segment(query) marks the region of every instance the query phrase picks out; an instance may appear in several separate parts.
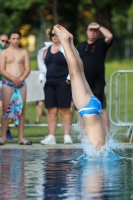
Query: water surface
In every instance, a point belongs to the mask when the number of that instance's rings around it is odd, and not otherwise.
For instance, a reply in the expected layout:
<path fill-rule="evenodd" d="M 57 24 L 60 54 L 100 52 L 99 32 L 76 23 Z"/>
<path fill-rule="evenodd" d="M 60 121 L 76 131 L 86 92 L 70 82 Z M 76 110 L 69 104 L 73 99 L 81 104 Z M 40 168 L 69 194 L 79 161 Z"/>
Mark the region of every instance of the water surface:
<path fill-rule="evenodd" d="M 73 200 L 115 200 L 124 200 L 133 199 L 133 160 L 128 158 L 133 158 L 133 150 L 118 151 L 116 153 L 124 158 L 126 157 L 127 159 L 118 159 L 114 160 L 110 159 L 105 161 L 104 159 L 96 159 L 86 160 L 78 159 L 82 154 L 82 149 L 59 149 L 47 150 L 43 149 L 33 150 L 26 150 L 18 149 L 14 150 L 0 149 L 0 199 L 13 200 L 23 200 L 27 199 L 36 200 L 56 200 L 60 199 Z"/>

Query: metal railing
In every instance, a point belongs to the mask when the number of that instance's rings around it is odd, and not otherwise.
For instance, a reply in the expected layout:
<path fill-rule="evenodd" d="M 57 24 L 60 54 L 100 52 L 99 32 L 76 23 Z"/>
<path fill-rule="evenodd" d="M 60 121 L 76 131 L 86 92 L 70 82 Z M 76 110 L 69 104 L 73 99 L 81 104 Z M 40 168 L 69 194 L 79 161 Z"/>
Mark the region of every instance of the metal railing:
<path fill-rule="evenodd" d="M 119 127 L 127 127 L 127 131 L 126 134 L 128 138 L 130 135 L 130 141 L 129 141 L 131 144 L 133 137 L 133 70 L 119 70 L 117 71 L 116 71 L 111 75 L 110 80 L 109 89 L 110 87 L 109 96 L 109 119 L 112 124 Z"/>

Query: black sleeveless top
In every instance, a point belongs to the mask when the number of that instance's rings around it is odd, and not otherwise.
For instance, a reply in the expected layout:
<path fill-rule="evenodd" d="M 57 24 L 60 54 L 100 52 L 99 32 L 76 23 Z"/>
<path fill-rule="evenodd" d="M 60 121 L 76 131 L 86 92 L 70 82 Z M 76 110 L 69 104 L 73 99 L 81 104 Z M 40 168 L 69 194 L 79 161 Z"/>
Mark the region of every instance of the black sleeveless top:
<path fill-rule="evenodd" d="M 68 74 L 68 66 L 65 58 L 62 52 L 59 51 L 56 53 L 55 54 L 51 53 L 51 45 L 48 49 L 45 60 L 45 63 L 47 68 L 46 79 L 47 77 L 47 82 L 56 81 L 62 81 L 66 80 L 66 78 Z"/>

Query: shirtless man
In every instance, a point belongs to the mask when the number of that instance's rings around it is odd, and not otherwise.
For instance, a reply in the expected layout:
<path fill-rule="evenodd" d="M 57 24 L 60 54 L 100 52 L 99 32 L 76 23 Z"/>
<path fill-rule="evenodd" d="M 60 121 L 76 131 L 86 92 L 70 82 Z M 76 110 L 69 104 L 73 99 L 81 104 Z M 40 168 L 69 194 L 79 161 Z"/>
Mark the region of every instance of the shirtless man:
<path fill-rule="evenodd" d="M 8 48 L 0 52 L 0 75 L 1 73 L 3 78 L 2 83 L 2 135 L 0 141 L 0 145 L 4 145 L 6 138 L 6 132 L 8 124 L 8 119 L 3 117 L 6 112 L 11 98 L 13 88 L 21 88 L 21 93 L 23 104 L 22 112 L 20 116 L 19 117 L 18 134 L 19 138 L 19 144 L 31 145 L 33 143 L 24 139 L 24 111 L 26 99 L 26 89 L 25 78 L 29 75 L 30 71 L 30 66 L 29 57 L 27 51 L 20 48 L 19 49 L 20 37 L 21 39 L 21 34 L 19 30 L 13 30 L 9 33 L 8 37 L 9 41 L 10 44 Z"/>
<path fill-rule="evenodd" d="M 74 46 L 73 41 L 73 36 L 63 27 L 59 25 L 54 25 L 54 30 L 60 41 L 65 51 L 66 58 L 68 65 L 71 83 L 72 90 L 72 94 L 75 105 L 76 106 L 81 117 L 83 117 L 84 125 L 86 133 L 88 137 L 89 141 L 92 145 L 97 150 L 105 144 L 105 140 L 106 132 L 105 127 L 104 127 L 101 115 L 102 111 L 102 107 L 100 101 L 95 97 L 90 88 L 85 78 L 83 66 L 83 64 Z"/>

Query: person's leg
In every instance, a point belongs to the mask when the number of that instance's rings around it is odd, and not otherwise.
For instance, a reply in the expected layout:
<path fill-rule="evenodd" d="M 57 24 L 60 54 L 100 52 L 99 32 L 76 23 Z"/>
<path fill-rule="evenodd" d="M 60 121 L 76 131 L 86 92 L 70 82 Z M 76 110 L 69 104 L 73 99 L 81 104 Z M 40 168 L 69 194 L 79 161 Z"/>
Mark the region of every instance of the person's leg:
<path fill-rule="evenodd" d="M 45 108 L 45 101 L 43 99 L 43 106 L 45 110 L 43 110 L 43 114 L 42 115 L 46 117 L 46 123 L 48 123 L 47 120 L 48 122 L 47 117 L 47 110 Z"/>
<path fill-rule="evenodd" d="M 10 141 L 13 140 L 13 137 L 10 130 L 10 128 L 8 125 L 6 135 L 6 139 Z M 0 120 L 2 117 L 2 87 L 0 86 L 0 102 Z M 2 82 L 1 82 L 0 84 L 1 86 Z M 9 122 L 8 121 L 8 123 L 9 123 Z"/>
<path fill-rule="evenodd" d="M 6 139 L 10 141 L 14 140 L 13 139 L 13 137 L 11 133 L 10 127 L 8 126 L 6 134 Z M 10 119 L 9 122 L 10 124 Z"/>
<path fill-rule="evenodd" d="M 44 110 L 44 100 L 40 101 L 39 102 L 39 122 L 41 118 L 41 116 L 46 116 L 46 112 Z"/>
<path fill-rule="evenodd" d="M 0 118 L 2 115 L 2 100 L 0 100 Z"/>
<path fill-rule="evenodd" d="M 90 99 L 90 96 L 93 95 L 89 87 L 90 86 L 85 84 L 87 83 L 83 81 L 86 79 L 83 79 L 84 74 L 80 72 L 83 71 L 83 66 L 80 66 L 79 68 L 79 62 L 80 58 L 79 57 L 77 61 L 77 58 L 76 53 L 73 52 L 76 51 L 72 41 L 69 36 L 70 35 L 64 34 L 62 34 L 62 31 L 56 26 L 54 26 L 54 30 L 58 37 L 63 47 L 65 52 L 66 58 L 68 65 L 70 77 L 72 90 L 73 99 L 75 104 L 77 108 L 78 109 L 82 108 L 86 105 L 87 105 Z M 79 98 L 79 97 L 83 97 L 84 98 Z"/>
<path fill-rule="evenodd" d="M 39 122 L 39 101 L 37 101 L 36 104 L 36 117 L 35 124 L 38 124 Z"/>
<path fill-rule="evenodd" d="M 70 110 L 70 108 L 59 108 L 59 113 L 61 114 L 62 120 L 64 131 L 64 135 L 70 135 L 70 132 L 72 120 L 72 114 Z"/>
<path fill-rule="evenodd" d="M 63 26 L 61 26 L 61 30 L 68 34 L 70 38 L 69 43 L 70 41 L 70 45 L 74 55 L 77 60 L 78 67 L 84 84 L 84 86 L 89 93 L 90 91 L 88 87 L 88 84 L 85 77 L 84 72 L 83 63 L 79 56 L 79 55 L 73 43 L 73 35 L 66 30 Z"/>
<path fill-rule="evenodd" d="M 9 121 L 9 120 L 7 117 L 5 120 L 4 115 L 6 113 L 7 109 L 8 108 L 12 93 L 12 88 L 10 86 L 4 85 L 2 87 L 2 115 L 1 124 L 2 134 L 1 138 L 4 143 L 6 139 L 6 134 Z"/>
<path fill-rule="evenodd" d="M 57 106 L 59 110 L 59 112 L 61 115 L 62 121 L 64 132 L 64 142 L 65 144 L 70 143 L 72 143 L 72 140 L 70 136 L 70 132 L 72 120 L 72 113 L 70 107 L 71 109 L 71 102 L 72 98 L 71 85 L 66 83 L 65 79 L 64 81 L 59 81 L 56 85 L 56 94 Z"/>
<path fill-rule="evenodd" d="M 48 133 L 49 133 L 47 137 L 46 137 L 42 140 L 39 142 L 44 145 L 47 144 L 53 145 L 56 144 L 56 140 L 55 136 L 57 124 L 58 116 L 58 108 L 56 107 L 52 107 L 54 108 L 47 108 L 48 112 L 47 114 L 48 128 Z"/>
<path fill-rule="evenodd" d="M 84 122 L 82 118 L 78 113 L 79 112 L 76 112 L 79 126 L 80 126 L 79 131 L 80 131 L 79 134 L 78 139 L 81 139 L 82 137 L 82 130 L 84 126 Z"/>
<path fill-rule="evenodd" d="M 79 115 L 79 120 L 81 124 L 81 125 L 85 127 L 85 130 L 89 138 L 89 140 L 93 145 L 96 149 L 100 149 L 98 148 L 102 146 L 105 144 L 105 140 L 106 132 L 103 121 L 102 120 L 101 115 L 95 115 L 97 114 L 91 115 L 92 114 L 88 115 L 87 115 L 83 118 L 82 119 Z M 80 71 L 83 67 L 83 62 L 82 64 L 79 58 L 79 56 L 80 55 L 76 54 L 77 52 L 74 47 L 74 44 L 72 49 L 76 51 L 74 51 L 75 53 L 75 55 L 78 61 L 80 67 Z M 88 84 L 89 85 L 86 80 L 83 69 L 81 72 L 82 79 L 84 83 L 84 85 L 87 89 L 88 88 Z M 93 91 L 92 91 L 89 86 L 89 88 L 91 91 L 93 95 L 94 95 Z M 73 42 L 69 43 L 72 44 L 72 43 Z"/>
<path fill-rule="evenodd" d="M 36 123 L 40 123 L 40 120 L 42 115 L 46 116 L 46 114 L 43 109 L 44 109 L 44 101 L 39 101 L 37 105 L 36 106 L 36 114 L 37 112 L 36 117 Z"/>
<path fill-rule="evenodd" d="M 80 72 L 84 85 L 85 89 L 90 93 L 90 88 L 87 87 L 89 86 L 87 81 L 85 77 L 83 63 L 79 56 L 79 55 L 73 43 L 73 39 L 71 39 L 70 42 L 71 47 L 74 54 L 78 62 L 78 65 Z"/>
<path fill-rule="evenodd" d="M 2 99 L 0 101 L 0 120 L 2 123 Z M 2 89 L 1 88 L 0 93 L 2 93 Z M 1 97 L 2 98 L 2 94 L 0 95 Z"/>
<path fill-rule="evenodd" d="M 45 109 L 44 111 L 45 104 L 43 99 L 41 102 L 40 100 L 40 103 L 39 106 L 40 104 L 41 116 L 43 116 L 47 118 L 47 115 Z"/>
<path fill-rule="evenodd" d="M 52 108 L 48 108 L 48 133 L 51 135 L 55 135 L 57 125 L 58 117 L 58 108 L 56 107 Z"/>
<path fill-rule="evenodd" d="M 56 129 L 58 118 L 58 109 L 56 97 L 56 89 L 55 87 L 56 83 L 52 83 L 50 84 L 46 83 L 44 90 L 45 96 L 45 106 L 47 109 L 47 113 L 48 129 L 48 133 L 51 135 L 55 135 Z"/>
<path fill-rule="evenodd" d="M 109 119 L 107 111 L 104 107 L 102 110 L 102 117 L 105 128 L 107 133 L 109 133 Z"/>
<path fill-rule="evenodd" d="M 110 125 L 109 122 L 109 118 L 108 113 L 106 109 L 106 97 L 105 90 L 104 88 L 103 100 L 102 107 L 103 105 L 102 116 L 103 122 L 106 129 L 106 131 L 108 134 L 110 130 L 109 129 Z"/>
<path fill-rule="evenodd" d="M 75 109 L 75 105 L 72 99 L 71 104 L 70 110 L 72 113 L 72 117 L 74 115 Z"/>
<path fill-rule="evenodd" d="M 26 85 L 24 85 L 21 89 L 22 100 L 23 102 L 23 107 L 22 112 L 19 119 L 18 134 L 19 139 L 19 143 L 23 142 L 24 140 L 24 121 L 25 123 L 24 118 L 25 105 L 26 99 Z"/>
<path fill-rule="evenodd" d="M 86 105 L 90 106 L 90 102 L 92 105 L 93 103 L 92 104 L 94 98 L 95 97 L 91 98 L 91 102 L 90 101 L 90 96 L 94 96 L 89 86 L 84 82 L 85 78 L 85 77 L 84 73 L 81 73 L 82 66 L 79 67 L 80 64 L 78 60 L 76 54 L 73 52 L 76 51 L 73 46 L 74 46 L 72 42 L 70 43 L 71 38 L 70 40 L 71 35 L 70 37 L 67 31 L 65 34 L 65 30 L 61 31 L 61 26 L 57 25 L 55 27 L 54 25 L 54 30 L 62 45 L 64 49 L 68 65 L 71 83 L 73 98 L 75 105 L 77 109 L 81 109 L 85 107 Z M 105 144 L 105 137 L 106 133 L 102 120 L 100 113 L 98 114 L 97 115 L 94 111 L 94 114 L 87 114 L 83 117 L 84 121 L 85 129 L 88 136 L 89 140 L 93 146 L 97 149 Z M 99 108 L 101 111 L 101 105 L 99 101 L 98 100 L 94 101 L 95 103 Z M 93 107 L 87 107 L 89 108 L 93 109 Z M 89 101 L 89 105 L 88 104 Z"/>
<path fill-rule="evenodd" d="M 2 81 L 0 79 L 0 120 L 2 116 Z"/>
<path fill-rule="evenodd" d="M 106 108 L 106 99 L 105 90 L 105 86 L 104 86 L 100 84 L 96 84 L 92 86 L 91 89 L 93 93 L 100 101 L 102 105 L 102 117 L 105 128 L 107 133 L 109 133 L 109 121 L 108 114 Z"/>

